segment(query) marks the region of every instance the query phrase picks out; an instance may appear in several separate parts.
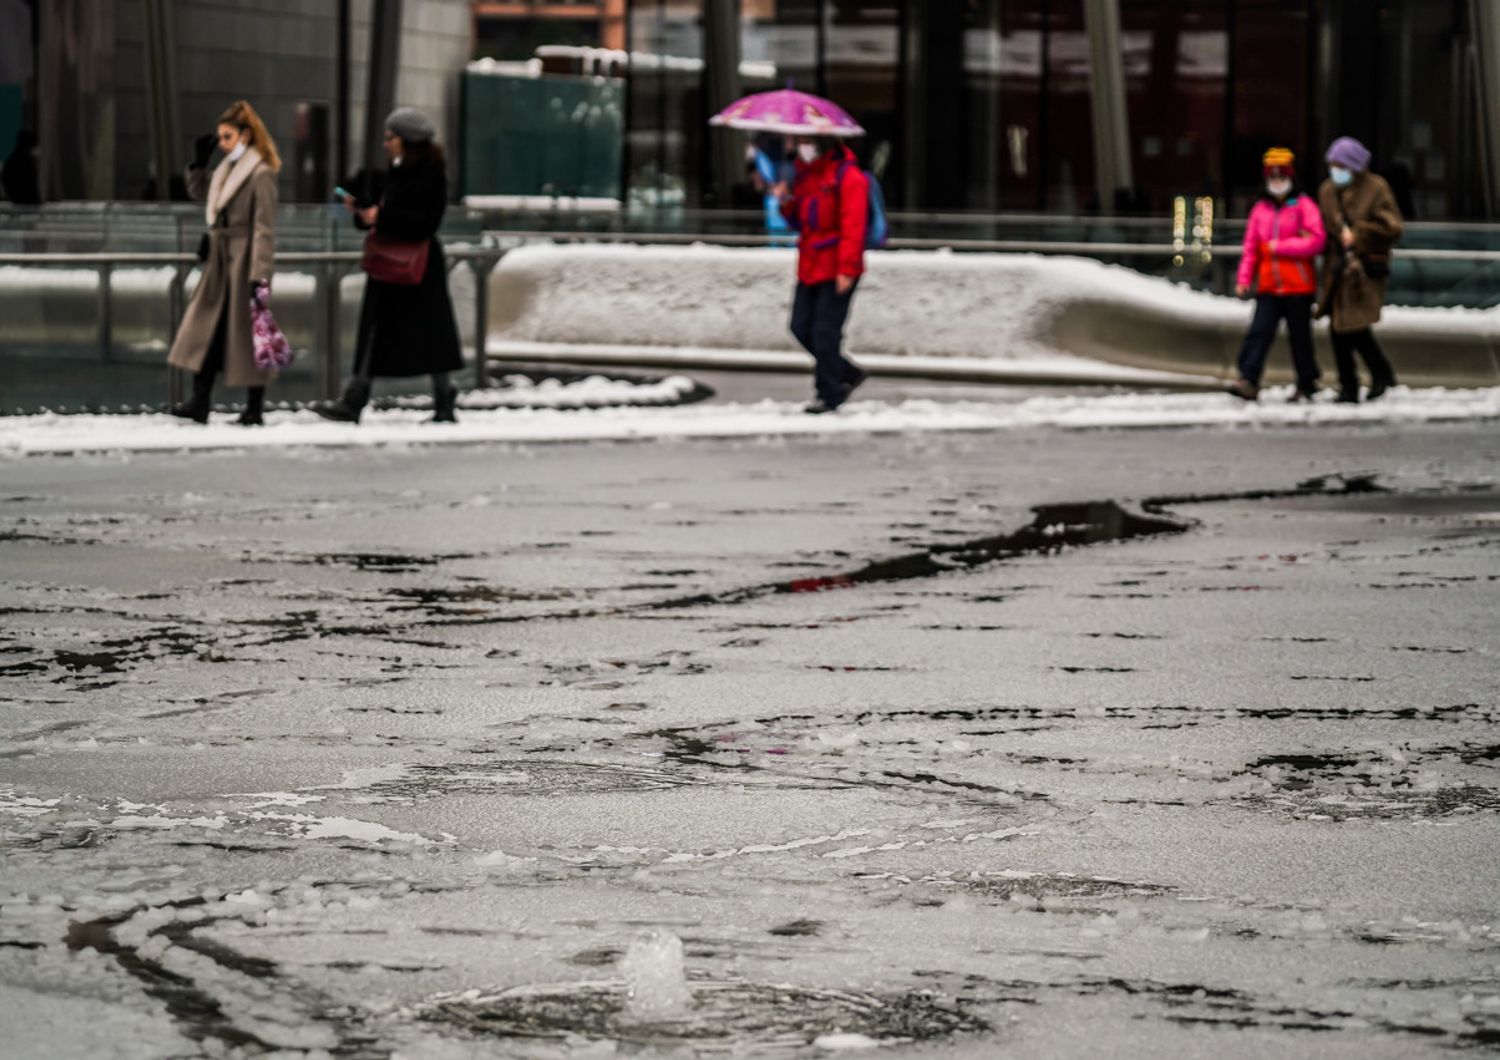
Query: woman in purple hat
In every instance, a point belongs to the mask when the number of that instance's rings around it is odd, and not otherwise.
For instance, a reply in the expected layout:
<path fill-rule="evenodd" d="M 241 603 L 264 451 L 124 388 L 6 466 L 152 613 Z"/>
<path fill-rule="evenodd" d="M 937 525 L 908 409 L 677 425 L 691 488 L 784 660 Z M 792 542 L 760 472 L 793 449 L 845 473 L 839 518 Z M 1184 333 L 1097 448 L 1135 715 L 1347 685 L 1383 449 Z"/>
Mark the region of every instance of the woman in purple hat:
<path fill-rule="evenodd" d="M 1360 142 L 1348 136 L 1335 140 L 1325 156 L 1331 174 L 1319 189 L 1318 198 L 1329 238 L 1317 316 L 1330 316 L 1332 340 L 1340 383 L 1339 402 L 1356 403 L 1360 400 L 1355 352 L 1362 356 L 1372 381 L 1364 399 L 1376 400 L 1396 383 L 1393 367 L 1373 334 L 1372 325 L 1379 321 L 1386 294 L 1392 250 L 1403 232 L 1403 219 L 1390 187 L 1384 179 L 1368 170 L 1371 154 Z"/>

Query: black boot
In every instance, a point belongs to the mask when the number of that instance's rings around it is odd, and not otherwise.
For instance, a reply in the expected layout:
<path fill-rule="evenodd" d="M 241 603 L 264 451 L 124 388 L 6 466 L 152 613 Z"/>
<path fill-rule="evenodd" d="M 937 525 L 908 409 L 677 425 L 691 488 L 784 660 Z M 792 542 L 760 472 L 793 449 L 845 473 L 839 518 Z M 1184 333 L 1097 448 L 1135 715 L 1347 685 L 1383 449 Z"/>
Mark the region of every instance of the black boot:
<path fill-rule="evenodd" d="M 238 418 L 237 423 L 242 426 L 262 426 L 264 422 L 263 416 L 265 387 L 253 387 L 247 389 L 247 396 L 245 409 Z"/>
<path fill-rule="evenodd" d="M 186 402 L 177 404 L 169 409 L 169 414 L 176 417 L 191 420 L 199 424 L 207 424 L 211 405 L 211 396 L 215 376 L 214 372 L 202 371 L 194 374 L 191 398 Z"/>
<path fill-rule="evenodd" d="M 335 422 L 358 423 L 363 409 L 367 403 L 370 395 L 370 381 L 356 378 L 349 381 L 341 398 L 335 402 L 317 406 L 314 410 L 319 416 Z"/>
<path fill-rule="evenodd" d="M 1382 397 L 1395 383 L 1394 377 L 1378 377 L 1373 380 L 1365 396 L 1365 401 L 1375 401 Z"/>
<path fill-rule="evenodd" d="M 456 423 L 455 409 L 458 392 L 456 387 L 449 385 L 435 387 L 433 398 L 433 416 L 426 422 L 435 423 Z"/>

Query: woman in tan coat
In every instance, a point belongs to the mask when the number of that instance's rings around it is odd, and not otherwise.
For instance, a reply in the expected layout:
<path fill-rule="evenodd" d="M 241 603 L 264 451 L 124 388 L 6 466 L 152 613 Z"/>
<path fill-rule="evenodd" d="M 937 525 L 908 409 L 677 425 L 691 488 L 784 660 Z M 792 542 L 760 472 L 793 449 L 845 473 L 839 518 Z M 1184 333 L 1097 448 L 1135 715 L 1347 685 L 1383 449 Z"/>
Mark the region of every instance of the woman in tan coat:
<path fill-rule="evenodd" d="M 1318 315 L 1331 317 L 1331 333 L 1340 385 L 1339 402 L 1356 403 L 1360 400 L 1355 352 L 1362 356 L 1372 380 L 1365 400 L 1376 400 L 1397 383 L 1394 370 L 1371 329 L 1379 321 L 1386 295 L 1392 250 L 1403 231 L 1403 219 L 1388 183 L 1368 169 L 1371 153 L 1353 137 L 1343 137 L 1333 142 L 1326 155 L 1331 175 L 1319 188 L 1318 199 L 1328 237 Z"/>
<path fill-rule="evenodd" d="M 169 353 L 169 364 L 195 373 L 191 400 L 171 409 L 172 414 L 202 424 L 208 420 L 215 377 L 222 369 L 229 385 L 247 387 L 246 408 L 237 421 L 244 426 L 260 425 L 263 421 L 264 388 L 275 373 L 257 367 L 253 353 L 251 300 L 258 287 L 267 295 L 273 270 L 279 153 L 260 118 L 247 101 L 237 101 L 220 116 L 216 139 L 226 157 L 209 177 L 206 166 L 213 147 L 207 136 L 199 141 L 197 156 L 185 175 L 192 198 L 204 202 L 208 231 L 201 275 Z"/>

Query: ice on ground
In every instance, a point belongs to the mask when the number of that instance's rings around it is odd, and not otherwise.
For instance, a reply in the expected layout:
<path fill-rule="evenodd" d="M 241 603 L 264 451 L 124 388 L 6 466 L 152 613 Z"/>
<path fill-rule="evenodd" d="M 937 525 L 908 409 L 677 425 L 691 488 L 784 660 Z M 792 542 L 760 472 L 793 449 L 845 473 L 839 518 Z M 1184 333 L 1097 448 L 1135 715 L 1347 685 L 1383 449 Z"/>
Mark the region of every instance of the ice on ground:
<path fill-rule="evenodd" d="M 670 932 L 656 931 L 632 941 L 620 963 L 620 970 L 627 983 L 627 1013 L 631 1018 L 642 1021 L 671 1018 L 685 1013 L 692 1001 L 692 995 L 687 985 L 684 967 L 684 953 L 682 940 Z"/>

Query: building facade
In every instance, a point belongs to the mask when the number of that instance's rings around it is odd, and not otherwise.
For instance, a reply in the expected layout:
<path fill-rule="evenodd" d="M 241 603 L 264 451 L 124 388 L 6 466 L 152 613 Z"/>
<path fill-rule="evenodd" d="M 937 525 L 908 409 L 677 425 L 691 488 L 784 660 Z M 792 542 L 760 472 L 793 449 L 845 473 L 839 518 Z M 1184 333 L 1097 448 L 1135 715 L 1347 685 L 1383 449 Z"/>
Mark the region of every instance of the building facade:
<path fill-rule="evenodd" d="M 0 87 L 11 78 L 19 104 L 17 124 L 39 131 L 43 190 L 46 200 L 156 198 L 159 167 L 174 176 L 190 156 L 193 137 L 213 129 L 216 116 L 235 99 L 248 98 L 261 114 L 286 159 L 280 190 L 286 199 L 320 198 L 364 156 L 374 27 L 382 16 L 392 23 L 385 38 L 397 37 L 396 63 L 376 88 L 394 102 L 428 111 L 449 141 L 458 133 L 458 76 L 474 47 L 470 0 L 252 0 L 0 0 L 0 27 L 15 27 L 3 52 L 12 54 L 0 70 Z"/>
<path fill-rule="evenodd" d="M 909 209 L 1082 213 L 1117 209 L 1164 212 L 1175 195 L 1208 195 L 1242 206 L 1260 184 L 1259 154 L 1278 143 L 1297 151 L 1305 179 L 1320 176 L 1322 149 L 1338 134 L 1359 136 L 1417 216 L 1432 220 L 1496 217 L 1497 140 L 1500 134 L 1500 3 L 1487 0 L 738 0 L 630 0 L 627 24 L 630 50 L 713 60 L 725 54 L 774 66 L 774 80 L 830 96 L 848 108 L 870 133 L 859 149 L 880 173 L 891 203 Z M 699 122 L 719 101 L 706 77 L 693 104 L 666 66 L 631 75 L 629 184 L 680 192 L 688 206 L 723 201 L 728 175 L 714 172 L 715 151 L 689 122 Z M 732 40 L 715 40 L 715 6 L 733 9 Z"/>
<path fill-rule="evenodd" d="M 390 104 L 414 105 L 431 113 L 458 157 L 478 115 L 461 115 L 463 71 L 472 58 L 533 63 L 547 78 L 570 76 L 555 53 L 604 49 L 571 76 L 620 76 L 625 84 L 620 195 L 636 208 L 715 208 L 733 204 L 745 178 L 741 139 L 707 127 L 707 117 L 741 93 L 789 84 L 836 98 L 870 131 L 857 145 L 896 209 L 1044 213 L 1166 212 L 1175 196 L 1210 196 L 1241 214 L 1260 183 L 1258 156 L 1272 144 L 1292 146 L 1309 181 L 1319 177 L 1322 148 L 1337 134 L 1362 138 L 1414 217 L 1433 220 L 1500 219 L 1500 0 L 244 0 L 0 0 L 0 158 L 21 126 L 40 131 L 43 191 L 48 200 L 158 197 L 157 172 L 177 173 L 193 140 L 232 99 L 249 98 L 261 111 L 288 160 L 281 191 L 289 199 L 317 199 L 364 157 L 369 128 Z M 496 150 L 530 150 L 530 142 L 485 128 Z"/>

